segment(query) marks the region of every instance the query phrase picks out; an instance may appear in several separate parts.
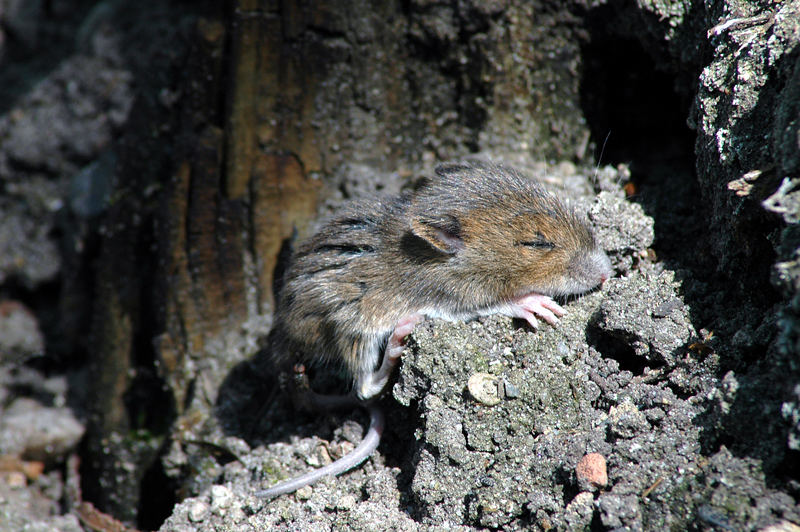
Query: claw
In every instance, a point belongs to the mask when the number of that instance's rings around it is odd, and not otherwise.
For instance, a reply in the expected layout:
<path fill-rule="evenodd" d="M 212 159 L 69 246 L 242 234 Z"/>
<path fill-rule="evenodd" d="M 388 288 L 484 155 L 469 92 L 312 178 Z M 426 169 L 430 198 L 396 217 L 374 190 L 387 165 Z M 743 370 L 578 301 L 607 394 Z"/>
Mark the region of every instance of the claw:
<path fill-rule="evenodd" d="M 549 324 L 555 326 L 560 322 L 558 318 L 566 314 L 565 310 L 548 296 L 534 293 L 520 297 L 512 302 L 512 316 L 524 319 L 535 328 L 538 326 L 537 316 Z"/>

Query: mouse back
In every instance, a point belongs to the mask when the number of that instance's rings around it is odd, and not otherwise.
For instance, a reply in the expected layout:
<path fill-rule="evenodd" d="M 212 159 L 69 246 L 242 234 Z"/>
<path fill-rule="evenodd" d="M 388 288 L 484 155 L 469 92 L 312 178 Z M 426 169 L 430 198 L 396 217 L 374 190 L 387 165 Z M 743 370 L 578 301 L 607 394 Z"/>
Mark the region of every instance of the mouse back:
<path fill-rule="evenodd" d="M 389 302 L 382 295 L 386 273 L 385 261 L 386 247 L 385 220 L 397 217 L 397 211 L 402 208 L 403 196 L 366 198 L 349 203 L 321 226 L 316 233 L 297 247 L 287 267 L 275 312 L 273 351 L 275 358 L 282 361 L 342 365 L 351 374 L 356 373 L 366 359 L 372 361 L 393 324 L 388 312 Z M 383 309 L 372 303 L 376 299 L 384 302 Z"/>

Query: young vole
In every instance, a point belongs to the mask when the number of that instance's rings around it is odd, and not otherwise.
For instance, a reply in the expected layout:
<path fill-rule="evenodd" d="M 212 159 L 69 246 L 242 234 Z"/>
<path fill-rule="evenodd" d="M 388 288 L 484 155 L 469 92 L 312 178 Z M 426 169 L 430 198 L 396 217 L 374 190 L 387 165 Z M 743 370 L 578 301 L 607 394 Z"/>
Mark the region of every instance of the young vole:
<path fill-rule="evenodd" d="M 473 162 L 438 166 L 435 178 L 423 181 L 415 190 L 398 196 L 354 202 L 298 248 L 286 272 L 275 315 L 273 353 L 285 361 L 332 362 L 342 366 L 354 380 L 354 394 L 362 405 L 381 394 L 403 350 L 403 339 L 423 317 L 465 320 L 496 313 L 524 319 L 536 328 L 537 317 L 555 326 L 565 311 L 551 297 L 583 293 L 604 282 L 612 274 L 610 262 L 584 220 L 539 185 L 510 168 L 488 163 Z M 296 490 L 326 475 L 343 473 L 368 457 L 377 448 L 384 419 L 376 406 L 370 404 L 371 425 L 365 440 L 353 453 L 321 469 L 258 493 L 269 498 Z"/>

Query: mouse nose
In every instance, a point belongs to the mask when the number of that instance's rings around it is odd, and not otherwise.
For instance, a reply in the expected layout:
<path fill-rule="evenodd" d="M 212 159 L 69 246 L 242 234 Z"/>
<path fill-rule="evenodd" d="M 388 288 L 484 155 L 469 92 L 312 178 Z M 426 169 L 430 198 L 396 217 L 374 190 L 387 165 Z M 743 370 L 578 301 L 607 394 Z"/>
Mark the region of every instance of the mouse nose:
<path fill-rule="evenodd" d="M 598 280 L 600 285 L 604 284 L 611 276 L 613 272 L 610 260 L 604 251 L 598 249 L 593 255 L 593 261 L 595 265 Z"/>

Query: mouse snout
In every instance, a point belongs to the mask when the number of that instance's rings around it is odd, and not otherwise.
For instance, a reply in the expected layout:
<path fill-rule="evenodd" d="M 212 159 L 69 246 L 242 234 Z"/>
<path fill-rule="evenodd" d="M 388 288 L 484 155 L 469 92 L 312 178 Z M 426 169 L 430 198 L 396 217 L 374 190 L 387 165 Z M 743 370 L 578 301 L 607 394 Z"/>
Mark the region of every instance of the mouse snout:
<path fill-rule="evenodd" d="M 610 260 L 605 252 L 601 248 L 594 251 L 591 261 L 594 265 L 598 281 L 598 284 L 602 285 L 604 283 L 611 277 L 613 272 Z"/>
<path fill-rule="evenodd" d="M 599 280 L 599 284 L 603 284 L 612 276 L 612 271 L 610 261 L 607 256 L 603 253 L 603 258 L 599 261 L 603 263 L 599 269 L 598 267 L 599 272 L 598 276 Z"/>
<path fill-rule="evenodd" d="M 596 248 L 586 253 L 577 255 L 573 260 L 570 268 L 571 276 L 576 283 L 576 291 L 585 291 L 601 285 L 611 277 L 613 272 L 610 260 L 606 254 L 602 249 Z M 577 285 L 581 285 L 579 289 Z"/>

